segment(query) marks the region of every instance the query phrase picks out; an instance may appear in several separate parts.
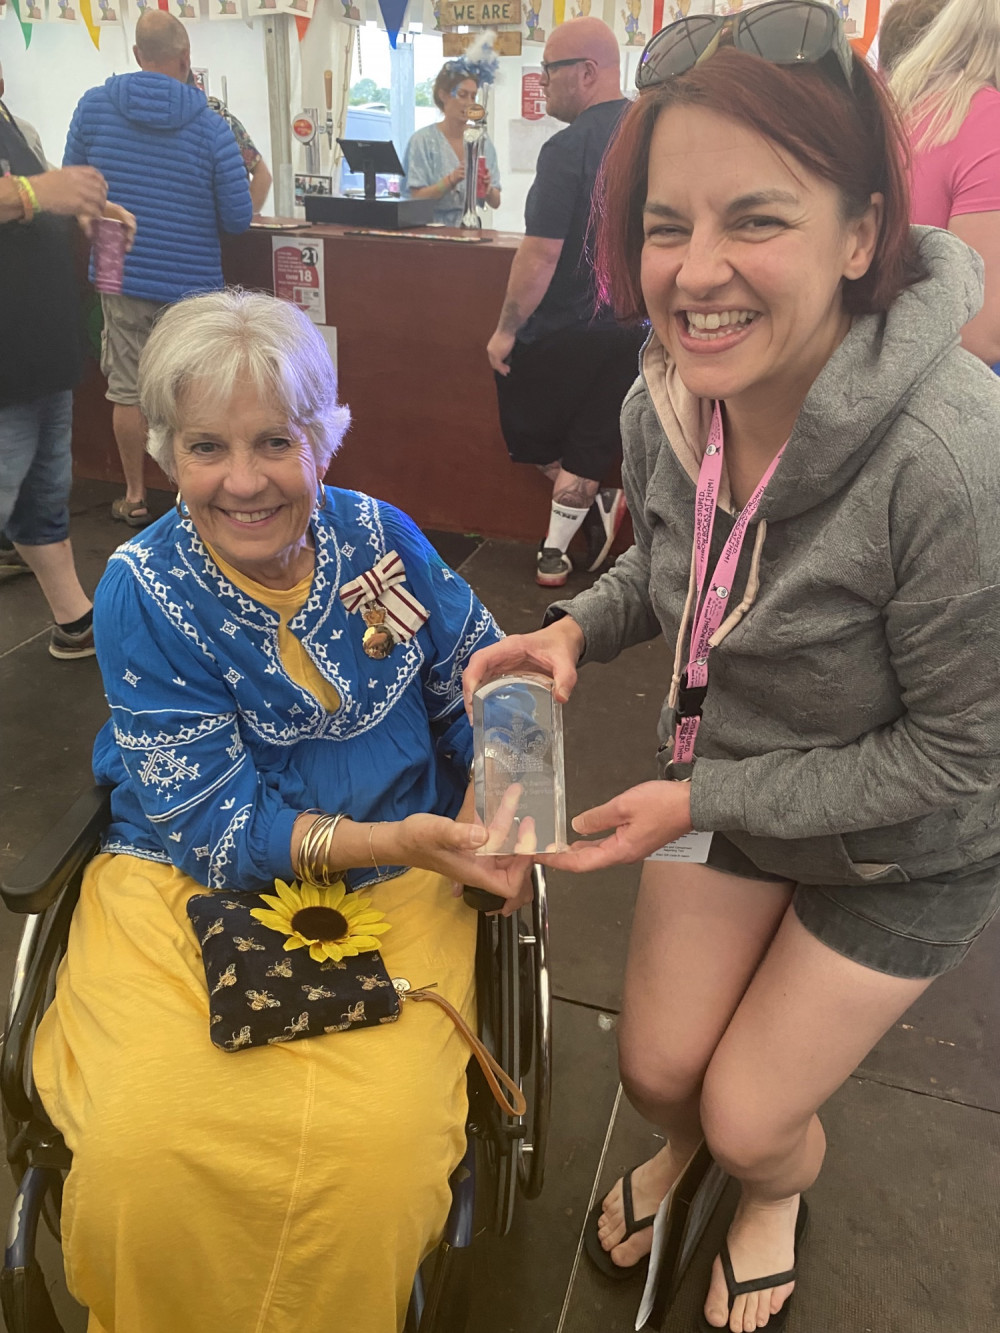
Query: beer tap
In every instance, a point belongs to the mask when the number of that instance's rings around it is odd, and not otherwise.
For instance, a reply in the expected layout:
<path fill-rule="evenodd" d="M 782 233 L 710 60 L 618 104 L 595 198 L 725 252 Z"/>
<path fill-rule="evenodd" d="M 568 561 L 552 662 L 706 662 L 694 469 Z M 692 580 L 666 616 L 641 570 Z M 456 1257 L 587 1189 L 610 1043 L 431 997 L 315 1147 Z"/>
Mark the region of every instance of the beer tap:
<path fill-rule="evenodd" d="M 332 108 L 333 100 L 333 73 L 332 69 L 325 69 L 324 76 L 326 119 L 324 128 L 328 143 L 328 148 L 332 158 L 334 134 L 334 125 Z"/>
<path fill-rule="evenodd" d="M 486 109 L 480 104 L 474 101 L 469 107 L 467 114 L 467 126 L 463 133 L 463 140 L 465 151 L 465 185 L 464 206 L 460 226 L 465 229 L 481 229 L 482 225 L 477 206 L 477 201 L 482 144 L 486 130 Z"/>

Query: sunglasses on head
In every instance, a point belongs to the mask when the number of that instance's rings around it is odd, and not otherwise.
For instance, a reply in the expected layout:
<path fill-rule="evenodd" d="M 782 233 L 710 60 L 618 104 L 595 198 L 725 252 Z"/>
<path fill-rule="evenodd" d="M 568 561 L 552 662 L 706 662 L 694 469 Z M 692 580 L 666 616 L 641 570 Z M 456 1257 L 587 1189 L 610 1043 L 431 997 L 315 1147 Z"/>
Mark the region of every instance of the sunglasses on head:
<path fill-rule="evenodd" d="M 831 6 L 819 0 L 772 0 L 755 8 L 730 16 L 695 15 L 680 20 L 659 31 L 647 44 L 640 59 L 635 82 L 639 91 L 662 84 L 691 70 L 725 44 L 779 65 L 817 64 L 833 55 L 849 90 L 853 92 L 853 56 L 841 20 Z"/>

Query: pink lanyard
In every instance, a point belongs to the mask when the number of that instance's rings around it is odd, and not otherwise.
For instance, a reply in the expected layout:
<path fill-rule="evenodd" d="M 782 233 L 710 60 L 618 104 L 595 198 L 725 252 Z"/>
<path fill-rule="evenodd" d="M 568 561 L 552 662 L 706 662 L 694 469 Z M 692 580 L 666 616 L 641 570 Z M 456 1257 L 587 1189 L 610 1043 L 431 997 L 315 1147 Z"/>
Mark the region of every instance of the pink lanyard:
<path fill-rule="evenodd" d="M 768 484 L 784 452 L 782 447 L 737 518 L 714 571 L 707 594 L 705 588 L 714 523 L 723 465 L 724 439 L 720 404 L 716 403 L 708 441 L 699 474 L 695 508 L 695 540 L 696 608 L 700 606 L 690 638 L 690 658 L 680 686 L 672 763 L 692 763 L 708 682 L 708 661 L 711 649 L 710 640 L 723 621 L 747 529 L 755 515 Z"/>

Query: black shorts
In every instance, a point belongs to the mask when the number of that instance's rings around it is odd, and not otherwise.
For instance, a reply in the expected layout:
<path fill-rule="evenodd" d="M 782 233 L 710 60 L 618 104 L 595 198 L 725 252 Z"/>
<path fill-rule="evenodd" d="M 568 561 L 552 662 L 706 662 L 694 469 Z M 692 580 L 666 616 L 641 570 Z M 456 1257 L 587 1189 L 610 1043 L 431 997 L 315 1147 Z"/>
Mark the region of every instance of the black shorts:
<path fill-rule="evenodd" d="M 638 374 L 638 356 L 647 332 L 643 329 L 611 328 L 561 330 L 531 343 L 515 342 L 508 376 L 496 375 L 501 428 L 512 461 L 540 465 L 560 462 L 568 472 L 599 483 L 620 462 L 621 446 L 619 419 L 623 400 Z"/>

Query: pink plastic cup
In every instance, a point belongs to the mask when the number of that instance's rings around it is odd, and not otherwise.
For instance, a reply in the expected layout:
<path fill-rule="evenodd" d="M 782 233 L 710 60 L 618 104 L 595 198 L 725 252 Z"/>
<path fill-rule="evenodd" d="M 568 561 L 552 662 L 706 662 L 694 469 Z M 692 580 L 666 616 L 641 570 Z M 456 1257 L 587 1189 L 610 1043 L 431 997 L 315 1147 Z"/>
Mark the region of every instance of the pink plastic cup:
<path fill-rule="evenodd" d="M 118 294 L 122 292 L 126 238 L 126 227 L 117 220 L 103 217 L 92 220 L 92 249 L 94 264 L 94 287 L 99 292 Z"/>

